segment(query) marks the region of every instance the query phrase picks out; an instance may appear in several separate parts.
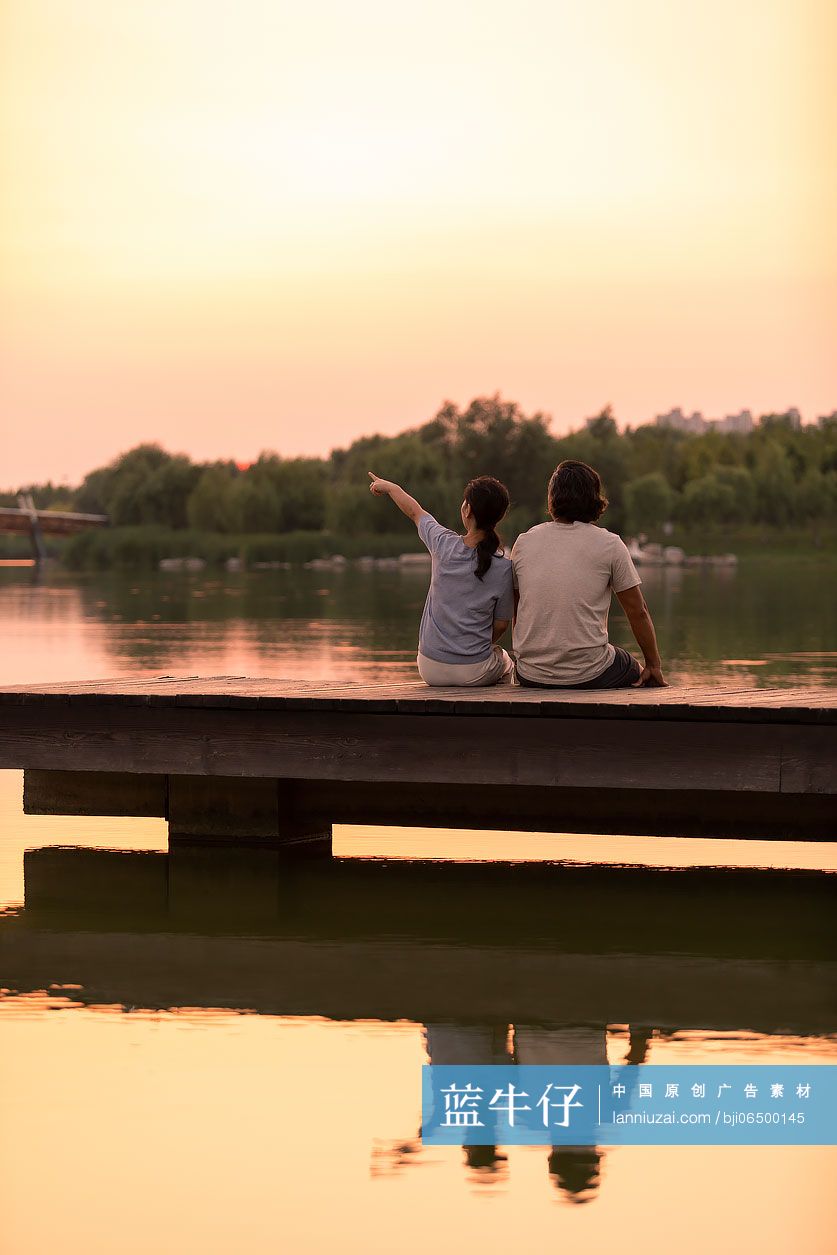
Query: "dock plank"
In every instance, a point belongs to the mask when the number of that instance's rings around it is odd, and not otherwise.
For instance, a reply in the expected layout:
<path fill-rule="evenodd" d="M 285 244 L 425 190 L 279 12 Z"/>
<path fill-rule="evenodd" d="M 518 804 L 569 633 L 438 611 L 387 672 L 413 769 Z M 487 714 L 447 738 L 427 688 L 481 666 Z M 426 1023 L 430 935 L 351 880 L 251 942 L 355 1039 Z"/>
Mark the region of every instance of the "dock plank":
<path fill-rule="evenodd" d="M 638 831 L 779 838 L 791 831 L 803 839 L 834 839 L 837 829 L 837 692 L 810 687 L 756 689 L 739 683 L 612 691 L 555 691 L 504 686 L 493 689 L 429 688 L 417 680 L 360 684 L 275 677 L 167 675 L 57 684 L 20 685 L 0 689 L 0 767 L 42 773 L 37 796 L 50 800 L 50 772 L 57 786 L 63 773 L 91 773 L 88 785 L 66 791 L 104 806 L 113 791 L 93 780 L 97 773 L 159 778 L 156 797 L 169 798 L 176 777 L 217 777 L 224 796 L 246 795 L 254 779 L 276 782 L 291 828 L 304 816 L 327 827 L 340 814 L 346 821 L 438 825 L 526 827 L 539 831 Z"/>
<path fill-rule="evenodd" d="M 187 675 L 8 686 L 0 689 L 0 705 L 134 706 L 260 709 L 373 711 L 381 713 L 449 713 L 455 715 L 512 715 L 622 719 L 661 718 L 679 720 L 717 719 L 723 722 L 837 722 L 837 690 L 812 687 L 776 687 L 761 689 L 731 685 L 672 686 L 664 689 L 590 690 L 552 690 L 505 686 L 487 689 L 429 688 L 419 680 L 364 685 L 333 681 L 228 676 L 206 677 Z"/>

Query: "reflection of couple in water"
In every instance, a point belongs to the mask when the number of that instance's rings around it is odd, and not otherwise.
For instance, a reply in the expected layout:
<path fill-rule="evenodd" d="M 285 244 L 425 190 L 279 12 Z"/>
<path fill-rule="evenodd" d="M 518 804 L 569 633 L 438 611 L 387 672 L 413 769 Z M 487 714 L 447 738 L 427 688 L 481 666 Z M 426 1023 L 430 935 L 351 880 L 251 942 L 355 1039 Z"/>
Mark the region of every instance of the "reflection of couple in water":
<path fill-rule="evenodd" d="M 598 473 L 582 461 L 563 461 L 555 470 L 548 485 L 549 520 L 520 535 L 506 558 L 496 529 L 510 506 L 509 492 L 500 481 L 484 475 L 466 484 L 460 510 L 464 535 L 444 527 L 401 487 L 370 472 L 372 494 L 388 497 L 413 521 L 432 558 L 431 583 L 420 624 L 417 667 L 427 685 L 481 687 L 510 682 L 526 687 L 561 689 L 607 689 L 665 685 L 653 622 L 640 589 L 641 581 L 624 541 L 596 523 L 608 505 Z M 645 661 L 642 666 L 628 651 L 608 640 L 608 616 L 612 593 L 619 599 Z M 499 644 L 514 619 L 514 658 Z"/>
<path fill-rule="evenodd" d="M 581 1065 L 607 1065 L 607 1029 L 601 1025 L 559 1025 L 548 1027 L 528 1024 L 460 1025 L 439 1023 L 426 1025 L 426 1046 L 429 1062 L 438 1065 L 487 1065 L 508 1064 L 564 1066 Z M 548 1173 L 555 1187 L 573 1202 L 584 1203 L 593 1198 L 599 1186 L 602 1151 L 596 1146 L 554 1145 L 548 1155 Z M 490 1178 L 506 1160 L 496 1145 L 463 1145 L 467 1166 Z M 632 1029 L 626 1063 L 636 1065 L 645 1061 L 651 1029 Z"/>

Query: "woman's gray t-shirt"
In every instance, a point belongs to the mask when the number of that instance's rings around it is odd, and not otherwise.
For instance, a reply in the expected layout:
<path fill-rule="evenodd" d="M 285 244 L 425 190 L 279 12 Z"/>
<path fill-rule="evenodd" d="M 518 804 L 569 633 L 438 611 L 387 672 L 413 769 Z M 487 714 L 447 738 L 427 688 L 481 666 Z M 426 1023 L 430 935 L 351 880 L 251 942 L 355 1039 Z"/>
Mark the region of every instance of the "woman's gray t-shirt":
<path fill-rule="evenodd" d="M 495 619 L 511 620 L 515 611 L 511 561 L 498 553 L 493 556 L 489 567 L 481 580 L 474 575 L 478 555 L 456 533 L 444 527 L 428 513 L 419 519 L 418 533 L 432 556 L 432 577 L 419 629 L 419 652 L 430 660 L 454 664 L 474 663 L 488 659 L 492 652 L 492 627 Z"/>

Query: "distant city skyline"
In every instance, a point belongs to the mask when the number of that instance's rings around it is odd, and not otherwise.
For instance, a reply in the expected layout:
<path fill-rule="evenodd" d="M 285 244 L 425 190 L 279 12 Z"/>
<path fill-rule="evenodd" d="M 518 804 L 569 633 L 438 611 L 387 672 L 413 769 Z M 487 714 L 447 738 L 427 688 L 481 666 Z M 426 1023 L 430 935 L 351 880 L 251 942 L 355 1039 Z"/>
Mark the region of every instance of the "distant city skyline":
<path fill-rule="evenodd" d="M 713 430 L 729 434 L 746 434 L 756 428 L 764 417 L 787 417 L 794 428 L 821 427 L 828 423 L 837 423 L 837 409 L 805 420 L 796 406 L 767 410 L 756 416 L 748 409 L 714 418 L 705 416 L 699 411 L 688 412 L 677 406 L 668 411 L 640 420 L 622 420 L 618 414 L 613 415 L 620 431 L 641 426 L 656 426 L 698 435 Z M 176 446 L 164 438 L 138 440 L 118 450 L 114 458 L 141 443 L 157 443 L 172 454 L 185 453 L 197 461 L 233 461 L 243 468 L 252 464 L 260 453 L 272 450 L 268 447 L 256 450 L 252 457 L 240 459 L 233 450 L 205 457 L 193 454 L 190 450 Z M 74 479 L 46 475 L 0 482 L 0 492 L 24 490 L 35 484 L 51 482 L 76 487 L 87 473 L 112 461 L 113 457 L 92 462 Z M 560 430 L 550 420 L 550 429 L 558 436 L 578 430 L 596 421 L 603 411 L 569 424 Z M 334 448 L 348 447 L 354 439 L 378 435 L 392 436 L 420 425 L 420 423 L 391 432 L 364 431 Z M 329 449 L 284 454 L 289 458 L 297 456 L 327 457 L 333 451 Z M 437 411 L 433 410 L 422 422 L 430 420 Z"/>
<path fill-rule="evenodd" d="M 786 418 L 794 429 L 799 429 L 804 426 L 820 426 L 837 421 L 837 410 L 818 415 L 806 423 L 797 407 L 791 406 L 782 410 L 777 409 L 755 416 L 750 409 L 745 409 L 719 417 L 705 417 L 699 410 L 687 414 L 678 406 L 669 411 L 656 415 L 653 421 L 655 425 L 698 435 L 711 429 L 728 434 L 746 434 L 758 426 L 762 419 L 776 416 Z"/>

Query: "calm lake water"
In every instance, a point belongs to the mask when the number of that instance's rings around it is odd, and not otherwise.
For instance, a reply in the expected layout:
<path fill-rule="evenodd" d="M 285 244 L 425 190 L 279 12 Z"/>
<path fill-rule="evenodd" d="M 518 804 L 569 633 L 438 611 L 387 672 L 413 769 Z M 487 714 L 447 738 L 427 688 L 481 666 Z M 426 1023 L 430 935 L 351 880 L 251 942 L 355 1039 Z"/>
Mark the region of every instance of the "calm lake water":
<path fill-rule="evenodd" d="M 837 845 L 416 830 L 336 828 L 336 865 L 284 874 L 257 853 L 168 851 L 163 820 L 24 816 L 21 773 L 0 772 L 0 1247 L 8 1255 L 168 1252 L 357 1252 L 660 1251 L 832 1255 L 836 1220 L 834 1148 L 607 1148 L 550 1163 L 548 1148 L 497 1148 L 489 1156 L 421 1146 L 419 1066 L 429 1058 L 506 1056 L 620 1062 L 837 1063 L 833 911 Z M 366 681 L 413 677 L 416 624 L 425 593 L 426 572 L 270 571 L 240 576 L 70 577 L 0 570 L 0 683 L 135 674 L 293 676 Z M 764 560 L 729 569 L 643 572 L 671 680 L 715 679 L 734 686 L 832 685 L 837 673 L 837 611 L 833 562 Z M 617 610 L 612 637 L 627 646 L 629 635 Z M 503 860 L 527 864 L 504 873 Z"/>

